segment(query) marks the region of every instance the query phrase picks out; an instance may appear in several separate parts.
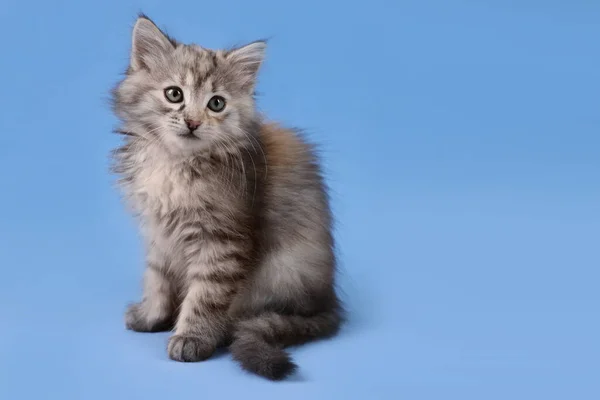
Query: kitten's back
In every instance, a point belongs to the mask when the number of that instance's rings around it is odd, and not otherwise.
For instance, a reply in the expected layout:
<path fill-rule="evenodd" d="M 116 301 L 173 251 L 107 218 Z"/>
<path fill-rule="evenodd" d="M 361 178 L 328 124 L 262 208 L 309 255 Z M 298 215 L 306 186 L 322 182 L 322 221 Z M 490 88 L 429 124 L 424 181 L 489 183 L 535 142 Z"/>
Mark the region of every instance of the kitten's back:
<path fill-rule="evenodd" d="M 289 129 L 284 128 L 277 124 L 273 123 L 264 123 L 261 127 L 260 134 L 261 140 L 265 147 L 265 151 L 267 158 L 267 162 L 268 166 L 276 171 L 282 171 L 295 168 L 310 161 L 312 150 L 308 144 L 300 139 L 297 133 Z"/>
<path fill-rule="evenodd" d="M 286 128 L 274 123 L 263 123 L 260 132 L 260 137 L 264 150 L 267 163 L 265 189 L 264 217 L 269 228 L 273 228 L 280 236 L 279 240 L 287 240 L 287 235 L 292 235 L 294 242 L 300 236 L 306 239 L 318 241 L 320 245 L 334 245 L 330 236 L 332 221 L 327 190 L 322 174 L 321 169 L 314 145 L 306 140 L 299 132 Z"/>

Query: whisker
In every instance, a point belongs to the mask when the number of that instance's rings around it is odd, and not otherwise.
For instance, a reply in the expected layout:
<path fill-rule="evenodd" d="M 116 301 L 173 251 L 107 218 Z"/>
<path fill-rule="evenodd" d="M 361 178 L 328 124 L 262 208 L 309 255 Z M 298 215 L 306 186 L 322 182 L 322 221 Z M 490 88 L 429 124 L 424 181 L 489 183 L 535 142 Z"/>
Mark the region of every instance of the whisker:
<path fill-rule="evenodd" d="M 238 131 L 242 133 L 250 140 L 250 144 L 251 144 L 255 152 L 258 153 L 257 148 L 258 147 L 263 157 L 264 163 L 265 175 L 264 177 L 265 181 L 268 175 L 268 165 L 267 158 L 262 145 L 255 137 L 247 132 L 241 128 L 237 127 L 235 127 Z M 256 143 L 257 147 L 254 146 L 254 143 Z"/>
<path fill-rule="evenodd" d="M 240 177 L 240 189 L 245 191 L 246 183 L 247 183 L 245 179 L 246 175 L 245 164 L 241 155 L 239 151 L 239 146 L 236 146 L 235 142 L 232 139 L 225 136 L 223 138 L 227 143 L 232 145 L 232 147 L 228 149 L 230 154 L 235 157 L 239 164 L 242 170 L 242 174 Z"/>

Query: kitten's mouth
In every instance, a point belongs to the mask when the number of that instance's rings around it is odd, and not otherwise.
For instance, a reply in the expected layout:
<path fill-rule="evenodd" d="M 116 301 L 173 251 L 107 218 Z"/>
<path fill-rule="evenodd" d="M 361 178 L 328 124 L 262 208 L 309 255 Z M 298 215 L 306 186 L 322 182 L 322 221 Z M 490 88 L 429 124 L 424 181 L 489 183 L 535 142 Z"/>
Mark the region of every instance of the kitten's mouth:
<path fill-rule="evenodd" d="M 193 134 L 194 133 L 189 131 L 187 132 L 178 134 L 178 136 L 189 140 L 199 140 L 201 139 L 197 136 Z"/>

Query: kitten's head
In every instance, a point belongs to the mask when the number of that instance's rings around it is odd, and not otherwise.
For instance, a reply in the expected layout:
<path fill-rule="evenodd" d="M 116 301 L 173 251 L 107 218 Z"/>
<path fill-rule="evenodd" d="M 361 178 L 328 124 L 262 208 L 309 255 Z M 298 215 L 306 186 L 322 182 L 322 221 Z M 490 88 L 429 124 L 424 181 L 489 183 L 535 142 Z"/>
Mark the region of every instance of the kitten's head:
<path fill-rule="evenodd" d="M 140 16 L 133 29 L 130 63 L 125 79 L 115 88 L 113 98 L 115 111 L 124 124 L 123 132 L 140 136 L 154 143 L 161 143 L 171 152 L 177 154 L 191 154 L 214 146 L 230 144 L 248 136 L 247 128 L 255 120 L 254 89 L 258 70 L 263 60 L 266 44 L 260 41 L 232 50 L 209 50 L 193 44 L 187 45 L 178 43 L 166 35 L 148 17 Z"/>

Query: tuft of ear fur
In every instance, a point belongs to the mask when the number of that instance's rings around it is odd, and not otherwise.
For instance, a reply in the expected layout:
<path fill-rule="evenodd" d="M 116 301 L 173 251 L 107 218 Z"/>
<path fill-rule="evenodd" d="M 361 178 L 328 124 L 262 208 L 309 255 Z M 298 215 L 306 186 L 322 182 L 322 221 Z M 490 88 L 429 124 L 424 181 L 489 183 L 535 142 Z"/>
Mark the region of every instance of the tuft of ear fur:
<path fill-rule="evenodd" d="M 237 70 L 244 85 L 251 89 L 254 87 L 259 69 L 264 59 L 267 46 L 266 41 L 256 41 L 246 45 L 229 51 L 226 55 L 227 58 Z"/>
<path fill-rule="evenodd" d="M 172 52 L 177 44 L 174 40 L 160 30 L 147 16 L 140 14 L 134 26 L 132 36 L 132 46 L 130 60 L 130 68 L 135 71 L 141 69 L 150 69 Z"/>

